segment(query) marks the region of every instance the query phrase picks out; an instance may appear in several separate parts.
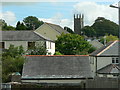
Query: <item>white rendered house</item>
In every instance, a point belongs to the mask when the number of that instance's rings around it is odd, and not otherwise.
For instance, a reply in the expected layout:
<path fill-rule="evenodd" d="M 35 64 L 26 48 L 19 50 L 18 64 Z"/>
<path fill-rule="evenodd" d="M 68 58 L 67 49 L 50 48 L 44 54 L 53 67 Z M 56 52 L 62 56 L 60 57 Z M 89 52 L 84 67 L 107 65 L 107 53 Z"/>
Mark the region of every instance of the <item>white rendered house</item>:
<path fill-rule="evenodd" d="M 90 56 L 90 63 L 92 71 L 94 74 L 94 76 L 107 77 L 113 77 L 118 75 L 120 69 L 118 65 L 119 64 L 119 60 L 118 56 L 119 58 L 118 51 L 118 42 L 120 42 L 116 40 L 116 41 L 109 42 L 106 46 L 104 46 L 97 50 L 93 52 Z"/>
<path fill-rule="evenodd" d="M 26 52 L 31 46 L 35 46 L 44 45 L 46 48 L 48 52 L 49 55 L 49 52 L 52 56 L 55 52 L 55 43 L 52 41 L 44 37 L 39 34 L 38 34 L 33 31 L 27 31 L 21 30 L 23 31 L 0 31 L 2 34 L 2 40 L 0 42 L 0 48 L 8 49 L 10 45 L 14 45 L 15 47 L 17 46 L 21 46 L 21 44 Z"/>

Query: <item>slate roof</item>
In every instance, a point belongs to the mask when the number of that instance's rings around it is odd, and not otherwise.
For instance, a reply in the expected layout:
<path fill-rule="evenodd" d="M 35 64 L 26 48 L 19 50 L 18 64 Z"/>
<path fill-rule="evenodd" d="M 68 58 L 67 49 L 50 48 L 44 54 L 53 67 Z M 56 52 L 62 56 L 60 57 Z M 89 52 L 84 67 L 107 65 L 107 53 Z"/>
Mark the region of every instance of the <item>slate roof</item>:
<path fill-rule="evenodd" d="M 115 41 L 110 42 L 105 46 L 104 46 L 99 49 L 98 49 L 89 55 L 92 56 L 118 56 L 118 41 L 117 40 Z"/>
<path fill-rule="evenodd" d="M 119 64 L 110 64 L 102 68 L 97 71 L 99 74 L 118 74 L 120 69 L 118 65 Z"/>
<path fill-rule="evenodd" d="M 66 79 L 83 78 L 92 78 L 92 75 L 89 62 L 89 57 L 87 56 L 36 56 L 32 55 L 34 56 L 26 56 L 27 61 L 26 62 L 23 67 L 22 78 L 23 79 Z"/>
<path fill-rule="evenodd" d="M 64 34 L 68 33 L 70 32 L 68 32 L 61 27 L 61 26 L 54 24 L 48 23 L 44 23 L 44 24 L 40 26 L 40 27 L 35 30 L 36 33 L 37 31 L 37 33 L 42 35 L 48 38 L 53 41 L 57 40 L 57 36 L 61 35 L 62 33 L 66 33 Z"/>
<path fill-rule="evenodd" d="M 103 44 L 96 40 L 89 41 L 90 44 L 92 44 L 92 46 L 96 47 L 98 49 L 104 46 Z"/>
<path fill-rule="evenodd" d="M 45 23 L 47 24 L 59 33 L 61 34 L 64 33 L 68 33 L 68 32 L 58 25 L 49 23 Z"/>
<path fill-rule="evenodd" d="M 46 40 L 50 40 L 44 37 L 39 35 L 32 31 L 0 31 L 1 34 L 2 32 L 2 41 L 33 41 Z"/>

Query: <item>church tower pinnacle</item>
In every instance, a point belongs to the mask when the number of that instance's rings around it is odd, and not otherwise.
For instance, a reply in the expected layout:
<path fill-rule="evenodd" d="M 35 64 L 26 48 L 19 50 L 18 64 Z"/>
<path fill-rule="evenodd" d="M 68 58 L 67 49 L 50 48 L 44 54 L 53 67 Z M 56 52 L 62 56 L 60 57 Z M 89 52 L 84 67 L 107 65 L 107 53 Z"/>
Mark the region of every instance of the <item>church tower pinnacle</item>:
<path fill-rule="evenodd" d="M 84 15 L 82 14 L 77 14 L 75 15 L 74 13 L 74 32 L 77 34 L 81 35 L 81 30 L 84 26 Z"/>

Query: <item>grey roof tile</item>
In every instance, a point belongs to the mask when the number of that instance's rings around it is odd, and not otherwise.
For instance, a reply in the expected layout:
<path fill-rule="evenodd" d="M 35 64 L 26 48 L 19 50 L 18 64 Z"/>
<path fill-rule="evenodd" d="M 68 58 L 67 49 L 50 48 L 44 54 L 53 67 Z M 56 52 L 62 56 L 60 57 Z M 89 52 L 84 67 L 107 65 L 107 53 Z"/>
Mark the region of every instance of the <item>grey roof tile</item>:
<path fill-rule="evenodd" d="M 48 38 L 53 41 L 57 40 L 57 36 L 59 36 L 63 33 L 66 34 L 70 32 L 68 32 L 61 27 L 61 26 L 54 24 L 48 23 L 44 23 L 44 24 L 40 26 L 40 27 L 35 30 L 36 33 L 37 31 L 37 33 L 42 35 Z"/>
<path fill-rule="evenodd" d="M 60 33 L 60 34 L 65 33 L 65 34 L 68 33 L 68 32 L 58 25 L 49 23 L 45 23 L 47 24 L 51 27 L 56 31 Z"/>
<path fill-rule="evenodd" d="M 94 41 L 90 41 L 88 42 L 94 46 L 94 47 L 99 49 L 100 48 L 104 46 L 103 44 L 96 40 L 92 40 Z"/>
<path fill-rule="evenodd" d="M 0 31 L 1 34 L 2 32 L 2 41 L 34 41 L 45 40 L 47 39 L 39 35 L 32 31 Z"/>
<path fill-rule="evenodd" d="M 32 78 L 41 79 L 49 79 L 66 78 L 91 78 L 92 76 L 92 75 L 89 62 L 89 57 L 87 56 L 26 56 L 27 61 L 26 62 L 24 65 L 22 75 L 22 79 L 28 79 Z"/>
<path fill-rule="evenodd" d="M 118 56 L 118 41 L 111 41 L 113 42 L 109 42 L 106 46 L 104 46 L 99 49 L 98 49 L 89 55 L 92 56 Z"/>
<path fill-rule="evenodd" d="M 118 74 L 120 69 L 118 65 L 119 64 L 110 64 L 98 70 L 97 73 L 102 74 Z"/>

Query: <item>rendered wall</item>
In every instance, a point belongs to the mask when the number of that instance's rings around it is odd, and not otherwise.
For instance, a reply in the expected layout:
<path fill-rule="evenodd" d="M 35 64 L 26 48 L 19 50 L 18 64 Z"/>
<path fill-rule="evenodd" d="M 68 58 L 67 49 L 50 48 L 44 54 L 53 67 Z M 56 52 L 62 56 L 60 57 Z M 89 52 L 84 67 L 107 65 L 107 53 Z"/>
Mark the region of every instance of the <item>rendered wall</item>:
<path fill-rule="evenodd" d="M 28 42 L 26 41 L 4 41 L 5 43 L 5 48 L 8 49 L 11 44 L 15 46 L 15 47 L 20 46 L 21 46 L 21 44 L 26 52 L 28 46 Z"/>

